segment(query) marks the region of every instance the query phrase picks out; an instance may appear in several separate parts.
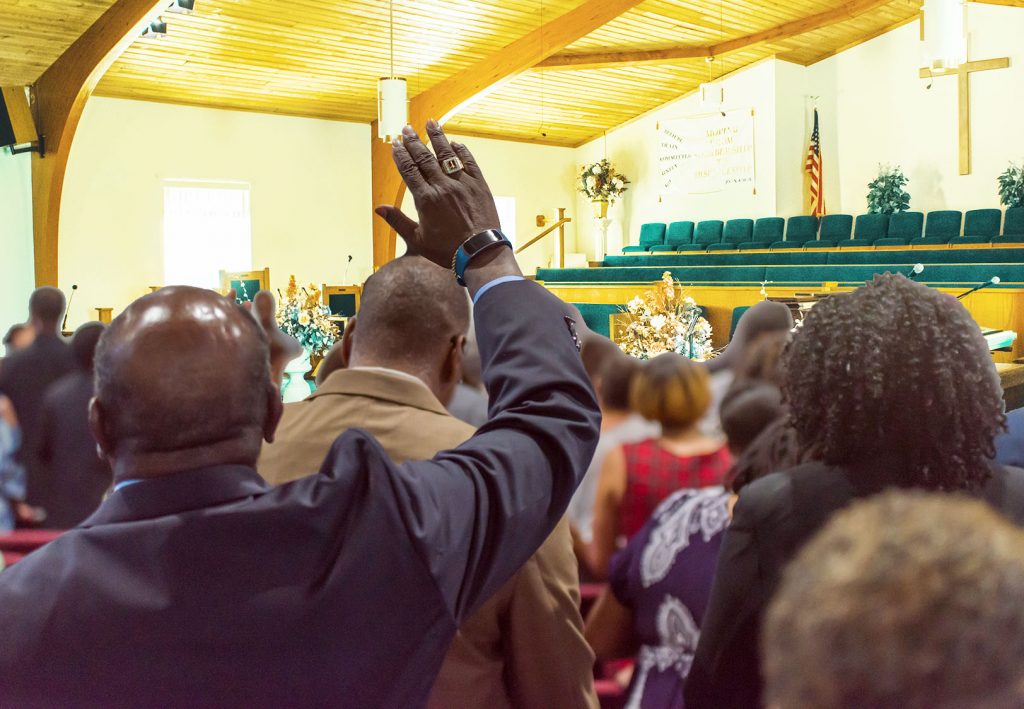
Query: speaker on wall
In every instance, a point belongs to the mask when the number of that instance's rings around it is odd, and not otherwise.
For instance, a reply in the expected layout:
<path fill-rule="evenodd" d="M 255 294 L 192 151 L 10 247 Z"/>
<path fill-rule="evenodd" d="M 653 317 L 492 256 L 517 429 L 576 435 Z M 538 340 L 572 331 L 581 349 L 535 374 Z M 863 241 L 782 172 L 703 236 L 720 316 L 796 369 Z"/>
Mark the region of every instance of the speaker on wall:
<path fill-rule="evenodd" d="M 38 139 L 30 106 L 28 95 L 24 87 L 0 87 L 0 147 L 37 143 Z"/>

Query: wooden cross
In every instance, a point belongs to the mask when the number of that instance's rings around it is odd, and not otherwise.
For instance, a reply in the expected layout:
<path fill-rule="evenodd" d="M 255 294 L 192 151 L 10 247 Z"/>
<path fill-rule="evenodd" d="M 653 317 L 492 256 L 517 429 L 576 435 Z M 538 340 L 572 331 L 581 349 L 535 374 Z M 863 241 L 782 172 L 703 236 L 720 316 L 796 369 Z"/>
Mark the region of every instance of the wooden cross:
<path fill-rule="evenodd" d="M 921 68 L 919 74 L 921 78 L 928 78 L 954 75 L 958 77 L 959 140 L 959 170 L 961 175 L 971 174 L 971 147 L 969 77 L 972 72 L 1007 68 L 1011 65 L 1008 57 L 994 59 L 967 62 L 956 68 L 944 69 L 937 69 Z"/>

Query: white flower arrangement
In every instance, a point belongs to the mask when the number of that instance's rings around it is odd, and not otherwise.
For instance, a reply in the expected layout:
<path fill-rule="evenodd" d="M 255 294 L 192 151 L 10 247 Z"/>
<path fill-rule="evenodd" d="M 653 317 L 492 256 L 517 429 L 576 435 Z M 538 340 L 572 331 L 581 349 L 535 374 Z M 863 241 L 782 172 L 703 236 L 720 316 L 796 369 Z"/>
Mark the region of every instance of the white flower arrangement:
<path fill-rule="evenodd" d="M 623 175 L 617 173 L 607 158 L 596 163 L 583 167 L 579 175 L 577 190 L 591 200 L 613 203 L 624 194 L 630 181 Z"/>
<path fill-rule="evenodd" d="M 337 326 L 328 319 L 331 313 L 329 308 L 321 302 L 321 291 L 312 284 L 305 288 L 299 288 L 294 275 L 289 278 L 289 285 L 278 307 L 276 319 L 282 331 L 297 339 L 304 349 L 314 356 L 324 356 L 337 339 L 340 334 Z"/>
<path fill-rule="evenodd" d="M 630 300 L 622 309 L 627 321 L 618 345 L 623 351 L 632 356 L 645 360 L 666 352 L 675 352 L 697 361 L 704 361 L 713 357 L 712 328 L 691 296 L 686 296 L 680 284 L 673 280 L 670 272 L 666 270 L 657 288 Z"/>

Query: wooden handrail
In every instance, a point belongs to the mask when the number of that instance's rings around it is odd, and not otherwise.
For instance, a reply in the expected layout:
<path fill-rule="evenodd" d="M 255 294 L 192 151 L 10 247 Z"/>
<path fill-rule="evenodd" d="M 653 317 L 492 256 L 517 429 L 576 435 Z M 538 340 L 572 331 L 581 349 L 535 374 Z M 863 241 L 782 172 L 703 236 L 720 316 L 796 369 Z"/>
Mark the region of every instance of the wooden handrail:
<path fill-rule="evenodd" d="M 564 216 L 565 212 L 565 208 L 559 208 L 559 219 L 553 224 L 514 251 L 517 255 L 553 232 L 557 229 L 559 232 L 559 245 L 557 255 L 557 268 L 564 268 L 564 259 L 565 243 L 564 239 L 565 233 L 564 228 L 566 223 L 570 223 L 572 219 Z"/>

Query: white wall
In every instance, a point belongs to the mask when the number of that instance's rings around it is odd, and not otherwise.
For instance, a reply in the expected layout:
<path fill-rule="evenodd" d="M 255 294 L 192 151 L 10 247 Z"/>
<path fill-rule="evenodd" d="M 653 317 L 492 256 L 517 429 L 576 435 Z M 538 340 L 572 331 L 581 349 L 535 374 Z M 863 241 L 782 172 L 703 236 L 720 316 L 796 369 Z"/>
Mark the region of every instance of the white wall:
<path fill-rule="evenodd" d="M 462 137 L 454 134 L 450 137 L 469 147 L 484 173 L 494 196 L 514 197 L 516 201 L 516 230 L 518 243 L 522 245 L 545 228 L 536 226 L 536 217 L 542 214 L 547 217 L 549 226 L 555 222 L 558 208 L 565 207 L 567 216 L 574 220 L 566 226 L 566 251 L 573 252 L 580 217 L 587 219 L 591 209 L 579 213 L 573 181 L 575 170 L 575 151 L 570 148 L 529 144 L 473 137 Z M 539 267 L 547 267 L 551 260 L 558 235 L 554 232 L 519 255 L 519 261 L 524 273 L 531 274 Z M 402 207 L 410 216 L 415 214 L 412 198 L 408 193 Z"/>
<path fill-rule="evenodd" d="M 59 282 L 66 289 L 76 282 L 80 287 L 69 321 L 72 326 L 95 317 L 94 307 L 114 307 L 115 314 L 152 285 L 163 285 L 162 188 L 165 179 L 247 182 L 251 184 L 253 268 L 271 267 L 272 288 L 284 287 L 290 274 L 305 282 L 360 282 L 372 269 L 372 226 L 369 125 L 93 97 L 88 104 L 72 148 L 62 203 Z M 521 241 L 537 233 L 536 214 L 552 215 L 558 206 L 574 208 L 572 149 L 465 138 L 485 170 L 495 194 L 516 197 L 518 230 Z M 551 256 L 551 239 L 524 253 L 523 266 L 531 271 Z M 346 278 L 346 255 L 354 256 Z"/>
<path fill-rule="evenodd" d="M 696 95 L 687 96 L 607 134 L 607 159 L 633 182 L 624 198 L 611 207 L 609 215 L 613 220 L 608 233 L 608 253 L 618 253 L 622 245 L 637 242 L 640 225 L 646 222 L 757 217 L 772 215 L 776 213 L 776 108 L 775 104 L 776 60 L 766 60 L 724 79 L 724 111 L 753 109 L 755 113 L 755 166 L 756 192 L 747 188 L 732 188 L 716 194 L 661 196 L 657 146 L 658 124 L 662 121 L 704 113 Z M 585 198 L 577 196 L 577 212 L 584 218 L 577 230 L 577 249 L 593 256 L 595 247 L 595 228 L 592 207 Z M 597 139 L 576 150 L 577 167 L 605 158 L 605 139 Z"/>
<path fill-rule="evenodd" d="M 866 212 L 867 183 L 876 176 L 879 163 L 900 164 L 910 180 L 911 209 L 923 211 L 948 208 L 963 210 L 998 206 L 996 178 L 1010 160 L 1024 160 L 1024 39 L 1024 9 L 968 2 L 969 58 L 975 60 L 1009 56 L 1011 68 L 974 73 L 970 79 L 973 166 L 971 175 L 959 176 L 958 162 L 957 78 L 935 77 L 931 90 L 917 74 L 922 62 L 918 25 L 916 21 L 806 69 L 808 84 L 831 85 L 835 92 L 834 118 L 839 143 L 830 150 L 826 143 L 826 175 L 842 175 L 839 184 L 831 182 L 830 211 L 856 213 Z"/>
<path fill-rule="evenodd" d="M 153 285 L 163 285 L 163 179 L 249 182 L 251 186 L 253 268 L 271 267 L 272 287 L 283 287 L 293 272 L 301 281 L 342 283 L 347 253 L 355 256 L 347 280 L 351 281 L 372 266 L 368 126 L 344 123 L 93 97 L 88 104 L 72 148 L 62 203 L 60 235 L 60 286 L 66 289 L 76 282 L 80 287 L 71 319 L 72 325 L 96 317 L 93 308 L 106 305 L 118 311 Z"/>
<path fill-rule="evenodd" d="M 12 155 L 0 150 L 0 335 L 6 332 L 10 325 L 27 319 L 28 298 L 34 286 L 33 244 L 31 188 L 31 160 L 28 154 Z"/>

